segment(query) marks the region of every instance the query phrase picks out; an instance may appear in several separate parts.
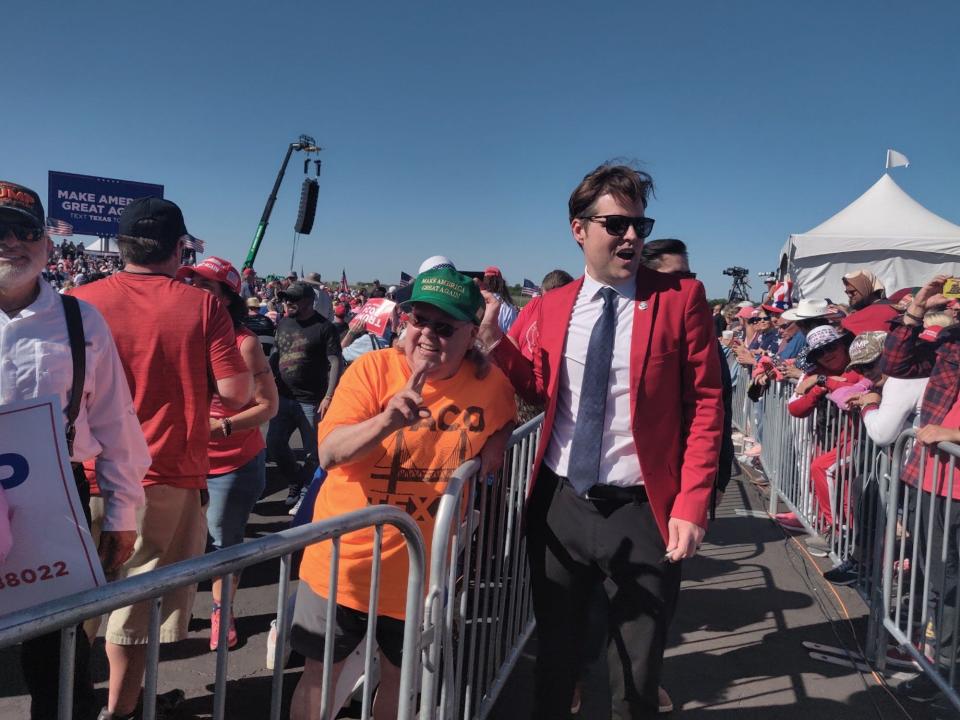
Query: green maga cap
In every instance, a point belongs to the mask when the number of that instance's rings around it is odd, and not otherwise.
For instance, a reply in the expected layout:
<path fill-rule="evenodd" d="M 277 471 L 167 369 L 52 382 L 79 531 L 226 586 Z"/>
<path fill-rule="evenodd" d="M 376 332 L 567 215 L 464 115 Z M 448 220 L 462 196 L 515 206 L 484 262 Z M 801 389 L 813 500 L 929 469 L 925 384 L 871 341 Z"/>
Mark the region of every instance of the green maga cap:
<path fill-rule="evenodd" d="M 437 308 L 456 319 L 479 323 L 478 312 L 484 302 L 479 289 L 472 279 L 459 273 L 451 268 L 433 268 L 418 275 L 414 281 L 409 303 L 426 303 Z"/>

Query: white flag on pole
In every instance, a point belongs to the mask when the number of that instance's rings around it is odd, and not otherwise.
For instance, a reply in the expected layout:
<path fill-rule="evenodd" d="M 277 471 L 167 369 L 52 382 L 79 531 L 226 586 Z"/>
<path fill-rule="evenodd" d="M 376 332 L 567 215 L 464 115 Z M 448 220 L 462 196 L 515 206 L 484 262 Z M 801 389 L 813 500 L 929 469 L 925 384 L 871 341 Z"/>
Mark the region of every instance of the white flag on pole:
<path fill-rule="evenodd" d="M 888 169 L 901 166 L 908 167 L 909 165 L 909 160 L 904 154 L 892 149 L 888 149 L 886 159 L 886 168 Z"/>

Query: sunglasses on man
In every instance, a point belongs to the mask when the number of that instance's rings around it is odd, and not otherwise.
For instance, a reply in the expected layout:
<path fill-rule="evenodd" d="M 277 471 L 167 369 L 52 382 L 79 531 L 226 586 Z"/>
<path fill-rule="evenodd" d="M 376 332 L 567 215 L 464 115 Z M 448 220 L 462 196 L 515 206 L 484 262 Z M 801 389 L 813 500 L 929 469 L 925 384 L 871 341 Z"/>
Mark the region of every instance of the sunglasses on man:
<path fill-rule="evenodd" d="M 43 235 L 42 229 L 34 225 L 15 222 L 4 221 L 0 221 L 0 238 L 5 238 L 8 233 L 12 233 L 20 242 L 35 242 L 40 240 Z"/>
<path fill-rule="evenodd" d="M 442 321 L 431 321 L 421 317 L 412 312 L 408 317 L 409 324 L 418 329 L 431 328 L 435 334 L 442 338 L 449 338 L 463 325 L 455 325 Z"/>
<path fill-rule="evenodd" d="M 638 237 L 642 239 L 649 236 L 655 223 L 654 218 L 644 217 L 635 217 L 620 215 L 594 215 L 590 216 L 580 216 L 579 219 L 596 222 L 600 222 L 608 233 L 617 237 L 623 237 L 632 225 Z"/>

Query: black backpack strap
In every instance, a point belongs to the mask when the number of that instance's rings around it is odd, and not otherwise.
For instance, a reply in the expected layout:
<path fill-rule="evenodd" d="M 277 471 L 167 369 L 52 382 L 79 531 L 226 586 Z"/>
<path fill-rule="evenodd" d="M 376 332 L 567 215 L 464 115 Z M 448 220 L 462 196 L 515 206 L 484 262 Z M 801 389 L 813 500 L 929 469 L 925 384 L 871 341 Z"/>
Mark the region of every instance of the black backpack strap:
<path fill-rule="evenodd" d="M 61 295 L 67 326 L 73 364 L 73 374 L 69 404 L 66 410 L 67 422 L 66 433 L 68 452 L 72 457 L 75 432 L 75 423 L 79 413 L 84 388 L 86 361 L 85 338 L 82 319 L 79 303 L 76 298 L 68 295 Z"/>

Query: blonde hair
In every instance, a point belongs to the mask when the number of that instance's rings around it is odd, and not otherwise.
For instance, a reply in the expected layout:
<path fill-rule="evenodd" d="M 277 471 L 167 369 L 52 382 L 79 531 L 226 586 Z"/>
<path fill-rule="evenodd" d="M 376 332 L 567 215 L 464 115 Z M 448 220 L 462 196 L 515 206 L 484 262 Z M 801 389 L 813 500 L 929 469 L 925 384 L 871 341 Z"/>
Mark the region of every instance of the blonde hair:
<path fill-rule="evenodd" d="M 948 327 L 956 324 L 956 319 L 948 313 L 940 311 L 926 312 L 923 317 L 923 324 L 924 328 L 933 326 L 944 327 Z"/>

